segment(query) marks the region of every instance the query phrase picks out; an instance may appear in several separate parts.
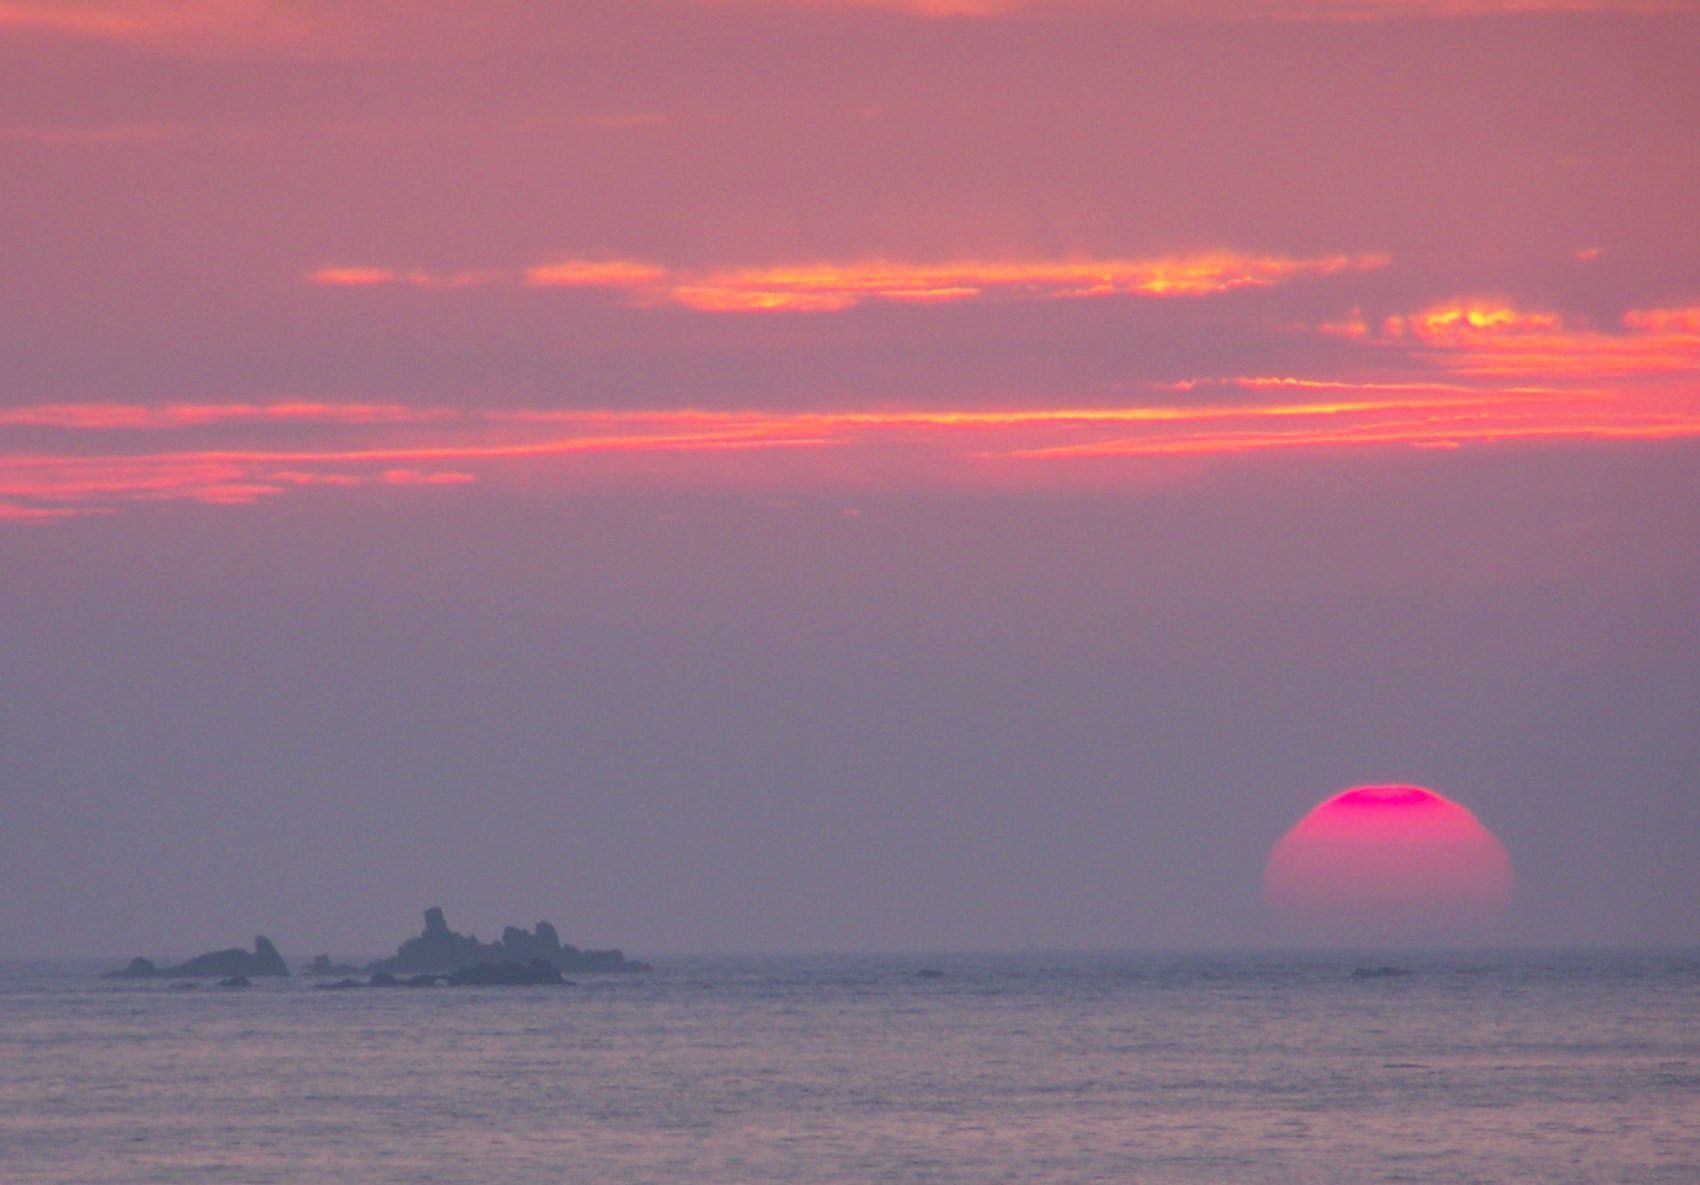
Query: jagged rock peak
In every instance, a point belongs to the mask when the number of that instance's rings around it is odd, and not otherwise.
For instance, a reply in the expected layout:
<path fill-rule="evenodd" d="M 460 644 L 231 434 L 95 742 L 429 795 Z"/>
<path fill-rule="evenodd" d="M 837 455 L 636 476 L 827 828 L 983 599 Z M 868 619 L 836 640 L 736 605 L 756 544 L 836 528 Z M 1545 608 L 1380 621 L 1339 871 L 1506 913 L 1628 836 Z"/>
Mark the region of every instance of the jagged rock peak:
<path fill-rule="evenodd" d="M 371 964 L 370 973 L 403 974 L 428 973 L 446 975 L 484 963 L 516 963 L 524 967 L 539 959 L 564 972 L 591 971 L 633 972 L 650 970 L 646 964 L 626 959 L 619 950 L 585 951 L 561 942 L 554 925 L 540 920 L 531 932 L 517 926 L 506 926 L 498 942 L 480 943 L 475 935 L 462 935 L 449 928 L 442 907 L 431 907 L 424 912 L 424 932 L 401 943 L 394 957 Z"/>

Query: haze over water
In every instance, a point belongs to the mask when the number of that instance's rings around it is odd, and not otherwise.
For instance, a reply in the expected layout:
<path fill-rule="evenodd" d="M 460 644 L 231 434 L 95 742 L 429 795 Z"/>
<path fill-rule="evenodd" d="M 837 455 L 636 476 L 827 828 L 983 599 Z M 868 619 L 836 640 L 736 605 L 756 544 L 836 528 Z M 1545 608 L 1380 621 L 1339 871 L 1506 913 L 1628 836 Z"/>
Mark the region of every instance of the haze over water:
<path fill-rule="evenodd" d="M 1700 8 L 1640 0 L 663 0 L 622 1 L 9 0 L 0 11 L 0 743 L 0 954 L 186 954 L 269 933 L 287 949 L 380 950 L 424 902 L 447 902 L 472 928 L 552 916 L 581 944 L 653 951 L 1260 947 L 1273 939 L 1258 900 L 1269 848 L 1314 803 L 1354 784 L 1415 782 L 1467 805 L 1506 846 L 1518 875 L 1504 939 L 1530 945 L 1700 942 L 1700 795 L 1700 487 L 1700 250 L 1692 230 L 1700 173 Z"/>
<path fill-rule="evenodd" d="M 487 1185 L 556 1180 L 660 1185 L 1141 1182 L 1150 1185 L 1368 1185 L 1373 1182 L 1688 1185 L 1700 1176 L 1700 955 L 1484 953 L 1390 955 L 1407 975 L 1343 956 L 994 956 L 666 959 L 652 976 L 589 977 L 577 988 L 314 992 L 297 979 L 232 993 L 96 980 L 88 967 L 5 965 L 0 978 L 0 1157 L 11 1185 L 382 1182 Z"/>

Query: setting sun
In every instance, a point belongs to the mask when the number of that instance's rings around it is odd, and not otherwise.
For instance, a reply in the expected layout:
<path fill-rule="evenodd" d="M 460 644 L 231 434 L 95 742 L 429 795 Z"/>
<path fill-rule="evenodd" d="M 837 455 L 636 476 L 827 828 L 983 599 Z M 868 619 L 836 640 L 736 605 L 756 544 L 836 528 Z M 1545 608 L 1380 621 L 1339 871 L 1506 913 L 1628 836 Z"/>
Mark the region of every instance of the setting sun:
<path fill-rule="evenodd" d="M 1466 940 L 1487 937 L 1509 903 L 1512 883 L 1511 863 L 1503 845 L 1468 809 L 1426 788 L 1404 784 L 1355 787 L 1329 798 L 1306 814 L 1271 850 L 1264 878 L 1265 898 L 1281 927 L 1311 940 L 1384 943 Z"/>

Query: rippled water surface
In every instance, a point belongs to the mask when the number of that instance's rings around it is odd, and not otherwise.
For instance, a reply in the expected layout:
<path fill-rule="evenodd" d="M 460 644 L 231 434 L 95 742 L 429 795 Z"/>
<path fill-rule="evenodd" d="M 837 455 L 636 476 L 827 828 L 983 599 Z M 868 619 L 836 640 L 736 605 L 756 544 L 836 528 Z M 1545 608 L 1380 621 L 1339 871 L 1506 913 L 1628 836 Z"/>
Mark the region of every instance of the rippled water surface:
<path fill-rule="evenodd" d="M 1073 1182 L 1235 1183 L 1700 1182 L 1700 955 L 1506 954 L 1393 958 L 1405 975 L 1354 975 L 1388 959 L 1111 956 L 660 960 L 649 977 L 582 977 L 577 988 L 316 991 L 300 979 L 233 991 L 99 980 L 86 965 L 0 966 L 0 1181 L 21 1185 L 106 1182 L 652 1182 L 656 1183 Z"/>

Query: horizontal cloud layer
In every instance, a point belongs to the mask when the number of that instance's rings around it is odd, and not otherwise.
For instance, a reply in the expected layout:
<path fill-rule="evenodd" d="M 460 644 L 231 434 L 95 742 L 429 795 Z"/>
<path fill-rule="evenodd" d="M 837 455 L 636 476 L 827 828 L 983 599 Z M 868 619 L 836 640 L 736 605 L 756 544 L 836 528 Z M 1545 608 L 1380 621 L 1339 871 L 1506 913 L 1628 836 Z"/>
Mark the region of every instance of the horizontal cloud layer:
<path fill-rule="evenodd" d="M 1341 254 L 1304 258 L 1219 251 L 1195 255 L 1145 259 L 965 260 L 929 263 L 875 259 L 776 266 L 693 270 L 629 260 L 566 260 L 514 270 L 431 271 L 370 266 L 323 266 L 305 276 L 310 284 L 338 287 L 402 286 L 447 289 L 507 284 L 539 288 L 607 289 L 641 305 L 675 304 L 711 312 L 839 311 L 868 300 L 939 303 L 983 299 L 1040 299 L 1127 296 L 1203 296 L 1245 287 L 1264 287 L 1306 277 L 1375 269 L 1387 264 L 1386 256 Z"/>
<path fill-rule="evenodd" d="M 587 18 L 589 6 L 541 0 L 482 7 L 445 0 L 333 2 L 323 0 L 0 0 L 0 28 L 132 43 L 154 49 L 193 54 L 276 53 L 335 58 L 402 51 L 462 54 L 543 35 L 569 37 Z M 930 18 L 1001 18 L 1111 13 L 1121 19 L 1338 20 L 1449 19 L 1496 15 L 1575 12 L 1667 13 L 1684 11 L 1682 0 L 640 0 L 629 4 L 637 21 L 723 8 L 790 10 L 853 14 L 864 10 Z"/>
<path fill-rule="evenodd" d="M 461 485 L 525 469 L 529 479 L 751 480 L 803 486 L 848 482 L 990 482 L 1068 479 L 1061 469 L 1036 477 L 1036 463 L 1238 454 L 1319 447 L 1452 447 L 1512 442 L 1679 439 L 1700 436 L 1700 306 L 1632 308 L 1609 333 L 1566 316 L 1495 301 L 1459 299 L 1371 322 L 1359 314 L 1309 331 L 1342 345 L 1332 374 L 1231 374 L 1132 384 L 1125 398 L 1090 407 L 1030 401 L 969 409 L 924 399 L 904 404 L 787 409 L 484 407 L 403 402 L 53 402 L 0 408 L 0 519 L 37 521 L 165 499 L 238 504 L 309 486 Z M 860 300 L 1192 294 L 1375 263 L 1343 256 L 1304 261 L 1211 255 L 1188 261 L 924 265 L 872 264 L 680 274 L 647 263 L 567 263 L 503 276 L 501 283 L 593 287 L 700 308 L 839 309 Z M 442 284 L 444 280 L 358 270 L 318 273 L 319 284 Z M 762 457 L 793 456 L 780 468 Z"/>

